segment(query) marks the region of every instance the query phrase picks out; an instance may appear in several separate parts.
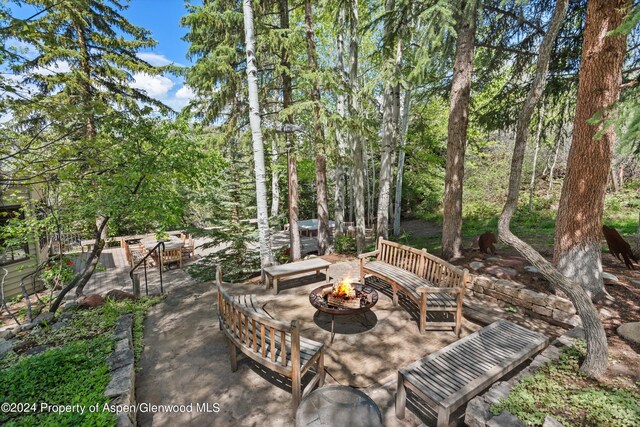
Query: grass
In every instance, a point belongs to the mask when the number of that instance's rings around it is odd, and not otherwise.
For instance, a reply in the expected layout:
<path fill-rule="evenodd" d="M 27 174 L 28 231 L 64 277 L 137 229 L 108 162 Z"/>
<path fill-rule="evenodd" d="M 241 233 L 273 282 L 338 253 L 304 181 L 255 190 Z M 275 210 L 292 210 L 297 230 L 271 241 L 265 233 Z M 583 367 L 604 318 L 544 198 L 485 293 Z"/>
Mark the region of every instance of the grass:
<path fill-rule="evenodd" d="M 45 345 L 52 347 L 42 354 L 30 356 L 9 352 L 0 361 L 0 403 L 19 403 L 59 405 L 80 405 L 86 408 L 85 414 L 42 412 L 16 414 L 5 411 L 0 412 L 0 424 L 19 426 L 46 426 L 69 425 L 111 426 L 115 424 L 115 415 L 100 410 L 88 413 L 89 406 L 98 404 L 100 408 L 108 400 L 102 396 L 111 377 L 104 358 L 112 351 L 114 345 L 112 335 L 118 318 L 125 313 L 133 313 L 133 342 L 136 363 L 144 349 L 143 336 L 143 320 L 150 307 L 162 301 L 163 297 L 147 297 L 135 301 L 127 300 L 119 302 L 108 300 L 104 306 L 89 310 L 79 310 L 68 320 L 69 326 L 55 330 L 49 326 L 45 326 L 42 332 L 35 335 L 26 335 L 21 341 L 30 347 Z"/>
<path fill-rule="evenodd" d="M 496 416 L 506 409 L 528 425 L 539 426 L 543 424 L 546 415 L 551 415 L 566 427 L 587 425 L 592 426 L 598 425 L 616 427 L 640 426 L 640 391 L 637 386 L 630 388 L 618 388 L 603 384 L 594 379 L 586 377 L 579 369 L 579 365 L 584 357 L 586 344 L 582 341 L 572 348 L 565 348 L 558 360 L 546 365 L 533 375 L 526 378 L 513 388 L 507 399 L 492 407 L 491 412 Z"/>
<path fill-rule="evenodd" d="M 511 226 L 512 232 L 529 242 L 552 247 L 554 238 L 557 212 L 552 205 L 550 199 L 540 199 L 536 198 L 533 209 L 530 213 L 527 205 L 521 203 L 515 214 Z M 637 233 L 638 221 L 638 213 L 640 209 L 640 201 L 637 197 L 637 189 L 628 189 L 617 193 L 610 193 L 606 195 L 603 217 L 603 223 L 617 229 L 624 236 L 629 240 Z M 497 225 L 502 207 L 488 203 L 467 203 L 464 207 L 463 215 L 462 232 L 463 239 L 468 241 L 487 231 L 493 231 L 497 236 Z M 441 234 L 429 237 L 401 236 L 397 241 L 414 247 L 425 248 L 430 252 L 438 254 L 441 250 Z M 424 220 L 441 225 L 443 220 L 442 211 L 423 215 Z M 529 199 L 521 195 L 521 201 Z M 498 249 L 503 245 L 498 244 Z M 603 249 L 608 250 L 605 245 Z"/>

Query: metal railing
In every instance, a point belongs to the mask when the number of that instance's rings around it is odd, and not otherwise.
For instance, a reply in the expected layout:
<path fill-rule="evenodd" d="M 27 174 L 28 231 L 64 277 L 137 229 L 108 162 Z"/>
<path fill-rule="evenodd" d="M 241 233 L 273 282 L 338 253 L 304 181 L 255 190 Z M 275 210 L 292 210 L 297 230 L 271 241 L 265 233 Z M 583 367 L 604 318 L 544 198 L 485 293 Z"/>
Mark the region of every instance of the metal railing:
<path fill-rule="evenodd" d="M 22 295 L 25 301 L 27 310 L 26 316 L 27 323 L 29 323 L 33 320 L 31 304 L 30 297 L 25 285 L 25 280 L 31 277 L 32 290 L 32 294 L 35 295 L 37 300 L 44 305 L 44 303 L 38 295 L 36 288 L 36 280 L 44 268 L 56 259 L 50 257 L 38 265 L 36 269 L 32 272 L 22 277 L 20 281 L 20 287 Z M 8 307 L 4 307 L 14 319 L 19 326 L 20 322 L 13 315 L 9 310 Z"/>
<path fill-rule="evenodd" d="M 162 254 L 165 250 L 165 242 L 158 242 L 148 253 L 133 266 L 129 273 L 130 278 L 131 278 L 135 295 L 139 297 L 139 280 L 134 274 L 135 270 L 141 265 L 144 265 L 145 288 L 145 292 L 148 297 L 148 291 L 147 264 L 147 258 L 153 254 L 157 252 L 158 257 L 160 280 L 160 290 L 162 295 L 164 293 L 163 288 L 163 267 Z"/>

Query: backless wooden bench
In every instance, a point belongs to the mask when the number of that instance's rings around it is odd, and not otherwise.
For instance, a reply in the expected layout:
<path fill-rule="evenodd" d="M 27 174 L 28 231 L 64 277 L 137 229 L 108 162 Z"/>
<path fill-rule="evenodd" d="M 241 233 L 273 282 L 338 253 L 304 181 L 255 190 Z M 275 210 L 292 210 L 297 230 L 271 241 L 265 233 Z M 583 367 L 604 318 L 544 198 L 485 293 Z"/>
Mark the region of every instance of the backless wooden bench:
<path fill-rule="evenodd" d="M 406 367 L 399 370 L 396 399 L 396 416 L 403 420 L 405 413 L 407 387 L 437 411 L 437 427 L 448 427 L 450 414 L 526 360 L 548 346 L 548 338 L 540 333 L 529 330 L 506 320 L 500 320 Z"/>

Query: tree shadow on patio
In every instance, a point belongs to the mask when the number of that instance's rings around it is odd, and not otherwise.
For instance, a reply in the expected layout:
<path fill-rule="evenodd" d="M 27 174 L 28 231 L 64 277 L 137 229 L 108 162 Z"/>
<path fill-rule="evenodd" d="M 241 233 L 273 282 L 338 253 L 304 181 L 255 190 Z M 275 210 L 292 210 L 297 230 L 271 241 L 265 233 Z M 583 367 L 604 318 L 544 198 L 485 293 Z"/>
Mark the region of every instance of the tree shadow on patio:
<path fill-rule="evenodd" d="M 360 334 L 372 330 L 378 323 L 378 319 L 375 313 L 368 309 L 367 311 L 360 313 L 344 315 L 335 315 L 334 328 L 334 332 L 337 334 Z M 331 327 L 332 315 L 324 312 L 317 311 L 314 316 L 314 323 L 320 328 L 326 331 L 331 332 Z"/>

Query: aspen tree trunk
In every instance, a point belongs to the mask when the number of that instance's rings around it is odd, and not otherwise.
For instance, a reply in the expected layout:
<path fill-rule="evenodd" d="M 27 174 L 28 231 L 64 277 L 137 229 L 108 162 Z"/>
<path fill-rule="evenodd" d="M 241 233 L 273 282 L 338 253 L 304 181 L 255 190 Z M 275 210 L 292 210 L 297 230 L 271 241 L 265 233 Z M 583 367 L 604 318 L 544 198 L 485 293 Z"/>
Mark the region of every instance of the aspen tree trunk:
<path fill-rule="evenodd" d="M 390 47 L 388 46 L 393 32 L 393 22 L 391 14 L 395 8 L 395 0 L 387 0 L 385 4 L 385 13 L 387 13 L 384 25 L 384 30 L 386 42 L 383 48 L 383 56 L 385 60 L 384 66 L 387 75 L 385 79 L 383 99 L 382 139 L 381 144 L 381 158 L 379 183 L 379 194 L 377 216 L 377 225 L 376 236 L 381 237 L 388 238 L 388 216 L 390 201 L 390 191 L 392 175 L 392 151 L 394 132 L 394 86 L 391 81 L 391 72 L 393 65 L 391 60 L 392 56 Z"/>
<path fill-rule="evenodd" d="M 335 212 L 334 214 L 336 235 L 342 234 L 345 212 L 345 178 L 344 163 L 346 159 L 346 143 L 345 136 L 339 126 L 336 129 L 337 153 L 335 179 L 335 194 L 334 198 L 335 204 Z M 344 94 L 345 73 L 344 66 L 344 45 L 343 32 L 338 30 L 337 39 L 337 68 L 340 78 L 341 86 L 337 96 L 337 112 L 340 118 L 344 119 L 346 115 L 346 98 Z M 340 6 L 338 27 L 343 29 L 346 23 L 344 4 Z"/>
<path fill-rule="evenodd" d="M 535 182 L 537 162 L 540 144 L 541 133 L 544 116 L 544 103 L 542 103 L 539 112 L 539 117 L 537 129 L 536 134 L 535 145 L 532 164 L 532 169 L 531 178 L 529 186 L 529 203 L 528 207 L 530 213 L 533 208 L 533 197 L 535 189 Z"/>
<path fill-rule="evenodd" d="M 317 55 L 315 43 L 315 36 L 313 26 L 313 12 L 310 0 L 305 0 L 305 7 L 306 41 L 308 65 L 312 75 L 312 83 L 311 98 L 313 102 L 313 135 L 315 152 L 316 168 L 316 199 L 318 222 L 318 254 L 323 255 L 326 253 L 329 245 L 328 209 L 326 175 L 326 157 L 320 113 L 320 93 L 317 76 L 318 69 L 317 60 Z"/>
<path fill-rule="evenodd" d="M 271 216 L 274 217 L 278 216 L 279 212 L 280 195 L 278 182 L 279 180 L 279 174 L 277 162 L 278 162 L 278 142 L 277 137 L 274 137 L 272 142 L 271 151 L 272 191 Z"/>
<path fill-rule="evenodd" d="M 557 159 L 559 150 L 562 143 L 561 136 L 562 138 L 562 132 L 560 131 L 558 135 L 559 137 L 555 144 L 554 149 L 553 159 L 549 172 L 549 185 L 547 191 L 548 194 L 551 193 L 553 185 L 554 176 L 556 163 L 557 163 Z"/>
<path fill-rule="evenodd" d="M 619 98 L 622 75 L 621 71 L 626 48 L 626 35 L 607 36 L 607 32 L 616 29 L 622 22 L 631 2 L 627 0 L 588 0 L 584 33 L 572 143 L 568 155 L 566 176 L 563 184 L 557 218 L 554 242 L 554 263 L 563 274 L 580 284 L 595 301 L 605 295 L 602 272 L 600 240 L 604 200 L 615 138 L 615 132 L 612 126 L 606 124 L 607 111 Z M 604 118 L 595 125 L 588 122 L 595 115 L 604 112 Z"/>
<path fill-rule="evenodd" d="M 411 99 L 411 86 L 409 86 L 405 92 L 404 96 L 402 112 L 402 120 L 399 138 L 399 146 L 398 165 L 396 179 L 394 215 L 393 233 L 395 237 L 400 235 L 402 189 L 405 154 L 406 137 L 408 130 L 410 105 Z"/>
<path fill-rule="evenodd" d="M 298 223 L 298 214 L 299 210 L 298 205 L 299 198 L 296 155 L 295 146 L 291 143 L 294 136 L 287 132 L 285 134 L 286 142 L 288 186 L 288 213 L 290 249 L 289 254 L 290 261 L 295 261 L 301 259 L 301 247 Z M 286 47 L 283 47 L 281 51 L 282 83 L 282 87 L 283 109 L 286 110 L 292 103 L 292 83 L 290 73 L 290 66 L 289 53 Z M 280 18 L 280 29 L 289 30 L 289 13 L 288 0 L 279 0 L 278 7 Z M 285 118 L 285 123 L 289 124 L 293 123 L 291 116 L 287 115 Z"/>
<path fill-rule="evenodd" d="M 552 48 L 567 10 L 569 0 L 559 0 L 556 4 L 552 18 L 539 50 L 535 76 L 529 93 L 518 118 L 507 200 L 499 220 L 498 229 L 500 240 L 516 249 L 521 255 L 538 268 L 543 276 L 553 285 L 565 292 L 574 305 L 582 321 L 587 342 L 587 354 L 581 369 L 590 375 L 597 376 L 605 372 L 607 367 L 607 344 L 605 331 L 600 321 L 599 315 L 583 288 L 577 283 L 564 276 L 556 269 L 533 248 L 513 234 L 510 229 L 510 223 L 517 206 L 522 168 L 528 135 L 529 123 L 535 107 L 543 93 L 546 82 L 546 77 Z"/>
<path fill-rule="evenodd" d="M 352 145 L 353 149 L 354 165 L 353 175 L 354 185 L 354 204 L 356 228 L 356 244 L 358 253 L 362 253 L 365 249 L 365 191 L 364 174 L 366 165 L 364 162 L 364 152 L 362 139 L 357 130 L 352 135 L 353 141 Z M 351 88 L 350 93 L 350 115 L 353 119 L 359 112 L 358 89 L 359 91 L 358 76 L 358 50 L 359 46 L 358 33 L 358 0 L 351 0 L 350 35 L 349 76 L 350 84 Z"/>
<path fill-rule="evenodd" d="M 640 257 L 640 214 L 639 212 L 638 220 L 638 224 L 636 238 L 636 242 L 635 255 L 638 257 Z"/>
<path fill-rule="evenodd" d="M 450 99 L 450 109 L 448 127 L 447 156 L 446 162 L 444 200 L 443 205 L 444 212 L 443 219 L 442 255 L 445 260 L 461 257 L 462 239 L 461 227 L 462 223 L 462 208 L 464 169 L 470 95 L 472 75 L 477 8 L 477 0 L 465 0 L 461 4 L 457 19 L 457 40 L 453 76 Z"/>
<path fill-rule="evenodd" d="M 253 13 L 251 0 L 243 0 L 243 8 L 247 62 L 246 68 L 248 85 L 249 103 L 249 118 L 252 135 L 254 163 L 256 184 L 256 195 L 258 228 L 261 264 L 262 268 L 269 266 L 273 263 L 273 257 L 271 247 L 270 231 L 268 221 L 267 197 L 265 173 L 264 148 L 261 127 L 261 122 L 259 105 L 257 75 L 258 71 L 255 53 L 255 39 Z"/>

